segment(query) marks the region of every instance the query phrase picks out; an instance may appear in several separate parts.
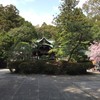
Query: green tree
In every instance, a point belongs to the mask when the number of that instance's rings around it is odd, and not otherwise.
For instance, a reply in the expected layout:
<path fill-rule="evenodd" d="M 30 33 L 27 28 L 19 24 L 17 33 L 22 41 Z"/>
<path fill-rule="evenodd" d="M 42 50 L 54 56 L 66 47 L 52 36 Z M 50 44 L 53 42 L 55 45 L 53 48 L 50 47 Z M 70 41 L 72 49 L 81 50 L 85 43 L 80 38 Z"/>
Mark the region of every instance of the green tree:
<path fill-rule="evenodd" d="M 15 6 L 11 5 L 3 6 L 1 3 L 0 8 L 0 62 L 3 58 L 3 60 L 6 60 L 8 56 L 8 52 L 10 52 L 11 48 L 16 46 L 19 42 L 26 42 L 30 44 L 32 42 L 37 38 L 37 34 L 35 30 L 35 27 L 29 22 L 24 20 L 24 18 L 23 18 L 19 15 L 19 11 L 18 10 Z"/>
<path fill-rule="evenodd" d="M 100 21 L 96 21 L 91 29 L 92 37 L 93 35 L 93 40 L 100 41 Z"/>
<path fill-rule="evenodd" d="M 100 39 L 100 0 L 90 0 L 86 1 L 86 2 L 83 6 L 83 10 L 86 14 L 87 16 L 91 21 L 93 25 L 93 26 L 91 29 L 92 36 L 94 41 L 95 40 L 99 41 Z"/>
<path fill-rule="evenodd" d="M 24 20 L 20 15 L 19 17 L 19 12 L 17 8 L 16 7 L 12 5 L 8 5 L 4 7 L 3 6 L 1 3 L 0 8 L 0 33 L 2 31 L 6 31 L 6 32 L 10 30 L 12 28 L 18 27 L 22 25 L 24 21 Z"/>
<path fill-rule="evenodd" d="M 31 58 L 32 52 L 32 48 L 30 44 L 26 42 L 19 42 L 18 44 L 14 45 L 11 47 L 9 52 L 8 53 L 8 61 L 14 61 L 25 60 L 29 60 Z"/>
<path fill-rule="evenodd" d="M 47 37 L 45 38 L 51 39 L 55 39 L 57 31 L 56 27 L 52 25 L 48 25 L 44 22 L 41 26 L 42 27 L 37 27 L 36 30 L 37 30 L 38 38 Z"/>
<path fill-rule="evenodd" d="M 94 22 L 96 20 L 100 20 L 100 0 L 87 0 L 83 6 L 83 9 L 85 13 L 86 13 L 89 18 L 92 18 L 92 21 L 94 18 Z"/>
<path fill-rule="evenodd" d="M 32 26 L 32 24 L 28 22 L 25 22 L 22 26 L 15 28 L 11 29 L 9 32 L 5 33 L 4 32 L 0 34 L 0 47 L 1 51 L 0 49 L 2 56 L 1 54 L 0 58 L 4 57 L 3 58 L 7 59 L 8 51 L 10 52 L 11 48 L 16 46 L 19 42 L 23 42 L 32 43 L 32 42 L 35 38 L 36 36 L 36 32 L 34 26 Z"/>
<path fill-rule="evenodd" d="M 11 30 L 7 33 L 10 37 L 11 38 L 12 37 L 13 38 L 15 43 L 21 41 L 28 42 L 32 42 L 30 41 L 36 37 L 36 32 L 34 26 L 32 26 L 32 24 L 28 22 L 27 23 L 25 22 L 26 23 L 21 26 L 17 28 L 15 28 Z"/>
<path fill-rule="evenodd" d="M 68 61 L 72 60 L 70 59 L 73 58 L 76 60 L 81 56 L 82 58 L 82 55 L 78 52 L 82 52 L 82 49 L 83 51 L 86 47 L 86 44 L 88 44 L 91 38 L 90 30 L 91 28 L 91 23 L 90 25 L 89 21 L 83 13 L 81 9 L 77 8 L 74 8 L 76 7 L 72 5 L 75 5 L 75 1 L 73 2 L 71 2 L 69 6 L 69 3 L 64 2 L 60 7 L 60 11 L 61 11 L 59 15 L 55 18 L 55 23 L 59 29 L 59 34 L 58 32 L 59 39 L 58 37 L 56 44 L 57 42 L 58 46 L 60 45 L 64 53 L 64 56 L 65 54 L 68 58 Z M 70 3 L 70 0 L 69 1 Z"/>

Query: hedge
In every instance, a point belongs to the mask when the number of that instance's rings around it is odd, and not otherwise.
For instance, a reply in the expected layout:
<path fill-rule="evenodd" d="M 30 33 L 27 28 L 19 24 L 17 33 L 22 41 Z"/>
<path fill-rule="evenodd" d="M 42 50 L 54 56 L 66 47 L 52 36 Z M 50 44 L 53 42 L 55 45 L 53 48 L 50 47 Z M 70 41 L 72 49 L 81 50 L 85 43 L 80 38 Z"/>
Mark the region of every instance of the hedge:
<path fill-rule="evenodd" d="M 10 62 L 9 66 L 8 68 L 10 69 L 15 68 L 16 72 L 20 73 L 29 74 L 33 73 L 38 74 L 69 74 L 73 75 L 78 74 L 85 74 L 87 69 L 89 69 L 93 67 L 92 63 L 91 62 L 79 63 L 68 63 L 67 61 L 63 61 L 47 60 L 36 60 L 32 61 L 22 61 Z"/>
<path fill-rule="evenodd" d="M 86 70 L 89 69 L 93 67 L 93 64 L 90 62 L 87 62 L 83 63 L 69 63 L 67 64 L 66 73 L 69 74 L 73 75 L 78 74 L 84 74 L 88 71 Z"/>

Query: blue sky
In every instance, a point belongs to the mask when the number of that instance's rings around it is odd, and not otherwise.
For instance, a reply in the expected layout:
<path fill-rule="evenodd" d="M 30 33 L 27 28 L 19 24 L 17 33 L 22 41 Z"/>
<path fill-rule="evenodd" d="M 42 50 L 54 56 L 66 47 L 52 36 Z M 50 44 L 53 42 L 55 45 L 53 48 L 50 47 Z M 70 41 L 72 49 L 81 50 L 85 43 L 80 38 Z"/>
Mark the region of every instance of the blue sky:
<path fill-rule="evenodd" d="M 44 22 L 48 23 L 46 24 L 51 24 L 52 21 L 54 17 L 55 16 L 59 13 L 58 6 L 60 5 L 61 1 L 62 0 L 0 0 L 0 4 L 3 4 L 5 6 L 11 4 L 15 5 L 20 12 L 20 15 L 25 18 L 25 20 L 29 21 L 30 22 L 34 25 L 38 25 L 38 24 L 40 25 Z M 78 6 L 81 7 L 82 7 L 82 4 L 87 0 L 80 0 L 80 2 Z"/>

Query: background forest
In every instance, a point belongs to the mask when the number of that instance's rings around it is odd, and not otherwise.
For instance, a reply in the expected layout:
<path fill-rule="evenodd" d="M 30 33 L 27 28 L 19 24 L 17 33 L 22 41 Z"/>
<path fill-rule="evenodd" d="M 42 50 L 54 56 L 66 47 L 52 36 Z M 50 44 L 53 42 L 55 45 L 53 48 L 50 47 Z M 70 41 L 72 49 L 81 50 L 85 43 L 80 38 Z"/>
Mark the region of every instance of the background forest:
<path fill-rule="evenodd" d="M 13 51 L 19 51 L 21 50 L 25 56 L 25 54 L 28 54 L 30 56 L 33 49 L 35 45 L 35 43 L 37 39 L 41 39 L 43 36 L 47 38 L 48 39 L 53 40 L 55 41 L 53 50 L 56 52 L 56 55 L 58 58 L 62 58 L 66 57 L 68 61 L 77 62 L 84 61 L 88 60 L 86 54 L 85 56 L 85 51 L 87 50 L 89 45 L 95 40 L 96 41 L 100 41 L 100 0 L 89 0 L 83 5 L 82 9 L 76 7 L 77 3 L 77 0 L 65 0 L 65 2 L 61 3 L 60 7 L 59 5 L 60 12 L 55 18 L 54 16 L 53 25 L 48 25 L 44 22 L 41 26 L 34 26 L 19 15 L 19 11 L 14 5 L 10 5 L 4 6 L 1 4 L 0 5 L 0 67 L 2 67 L 6 66 L 6 61 L 7 63 L 8 58 L 13 58 L 17 56 L 13 54 Z M 26 49 L 22 51 L 19 47 L 24 46 L 25 48 Z M 28 59 L 28 55 L 26 58 Z"/>

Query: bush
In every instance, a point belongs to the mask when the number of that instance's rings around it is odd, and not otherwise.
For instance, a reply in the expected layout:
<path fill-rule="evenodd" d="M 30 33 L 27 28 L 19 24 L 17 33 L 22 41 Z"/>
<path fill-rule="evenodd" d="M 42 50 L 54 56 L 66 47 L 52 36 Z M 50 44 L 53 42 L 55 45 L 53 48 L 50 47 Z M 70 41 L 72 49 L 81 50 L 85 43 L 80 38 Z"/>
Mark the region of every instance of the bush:
<path fill-rule="evenodd" d="M 73 75 L 78 74 L 82 74 L 86 73 L 86 70 L 92 68 L 93 66 L 91 62 L 79 63 L 68 63 L 68 62 L 63 60 L 59 61 L 51 60 L 36 60 L 34 61 L 21 61 L 11 62 L 9 66 L 11 67 L 9 68 L 15 68 L 17 72 L 22 73 L 28 74 L 32 73 L 39 74 L 69 74 Z"/>
<path fill-rule="evenodd" d="M 86 62 L 88 63 L 68 63 L 66 69 L 66 73 L 69 74 L 73 75 L 78 74 L 84 74 L 88 71 L 86 70 L 89 69 L 93 67 L 93 64 L 90 62 Z"/>
<path fill-rule="evenodd" d="M 58 68 L 56 62 L 51 60 L 38 60 L 36 61 L 35 61 L 33 65 L 33 69 L 35 69 L 35 73 L 37 73 L 42 74 L 40 73 L 45 74 L 54 74 L 58 73 Z M 33 72 L 34 72 L 34 71 L 33 70 Z"/>
<path fill-rule="evenodd" d="M 9 68 L 11 72 L 17 72 L 15 73 L 19 72 L 19 65 L 24 61 L 14 61 L 12 62 L 8 62 L 7 64 L 8 70 Z M 15 71 L 12 70 L 15 69 Z"/>
<path fill-rule="evenodd" d="M 59 74 L 59 70 L 60 70 L 58 65 L 51 63 L 47 63 L 46 65 L 45 63 L 44 69 L 44 73 L 49 74 Z"/>
<path fill-rule="evenodd" d="M 64 60 L 60 60 L 59 62 L 58 60 L 58 64 L 60 68 L 60 72 L 58 73 L 62 74 L 66 74 L 67 69 L 68 65 L 67 67 L 68 63 L 68 62 Z"/>
<path fill-rule="evenodd" d="M 0 58 L 0 70 L 2 68 L 6 68 L 7 67 L 7 63 L 5 59 Z"/>
<path fill-rule="evenodd" d="M 39 74 L 44 73 L 44 68 L 46 61 L 47 60 L 36 60 L 34 63 L 33 67 L 36 74 L 37 73 L 41 73 Z"/>
<path fill-rule="evenodd" d="M 19 64 L 19 67 L 20 73 L 24 74 L 28 74 L 32 73 L 32 67 L 30 63 L 26 62 L 21 62 L 23 63 Z"/>

